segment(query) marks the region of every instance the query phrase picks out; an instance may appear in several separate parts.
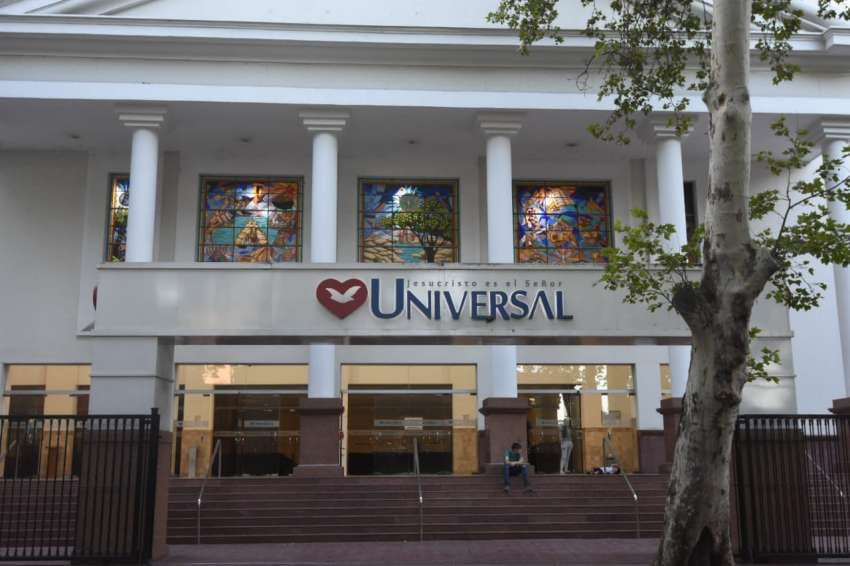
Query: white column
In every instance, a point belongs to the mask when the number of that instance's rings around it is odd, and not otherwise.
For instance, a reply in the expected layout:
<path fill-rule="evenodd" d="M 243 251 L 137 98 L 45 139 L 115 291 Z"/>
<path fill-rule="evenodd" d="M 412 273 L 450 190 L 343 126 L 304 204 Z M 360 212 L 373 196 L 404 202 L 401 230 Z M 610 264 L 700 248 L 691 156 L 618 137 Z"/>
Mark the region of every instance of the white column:
<path fill-rule="evenodd" d="M 309 110 L 300 113 L 300 117 L 304 125 L 313 137 L 311 201 L 310 263 L 335 263 L 337 259 L 338 143 L 337 136 L 347 124 L 350 115 L 346 112 L 336 111 Z M 318 343 L 309 346 L 308 398 L 337 398 L 340 394 L 337 379 L 336 348 L 334 344 Z"/>
<path fill-rule="evenodd" d="M 641 430 L 657 430 L 663 428 L 662 418 L 658 411 L 661 394 L 661 385 L 659 369 L 659 360 L 655 357 L 647 359 L 647 356 L 639 356 L 634 365 L 634 381 L 637 385 L 636 390 L 637 428 Z"/>
<path fill-rule="evenodd" d="M 836 297 L 844 374 L 845 394 L 850 398 L 850 269 L 836 265 L 834 269 Z M 835 174 L 842 180 L 850 176 L 850 159 L 843 154 L 844 148 L 850 145 L 850 121 L 824 119 L 820 124 L 823 136 L 822 144 L 823 158 L 830 160 L 841 160 L 842 162 Z M 828 204 L 830 216 L 839 223 L 850 224 L 850 211 L 841 201 L 833 201 Z"/>
<path fill-rule="evenodd" d="M 682 158 L 682 136 L 678 135 L 674 127 L 668 126 L 665 119 L 651 123 L 653 137 L 656 142 L 656 168 L 659 220 L 660 224 L 672 224 L 676 230 L 668 245 L 669 251 L 678 251 L 687 241 L 683 167 Z M 672 397 L 683 398 L 686 389 L 691 350 L 690 346 L 670 346 L 669 351 L 669 361 L 672 383 Z"/>
<path fill-rule="evenodd" d="M 691 346 L 669 346 L 669 366 L 672 384 L 671 397 L 678 398 L 684 397 L 687 383 L 691 354 Z"/>
<path fill-rule="evenodd" d="M 523 114 L 514 113 L 483 113 L 478 116 L 479 125 L 487 137 L 486 148 L 486 178 L 488 253 L 488 263 L 514 263 L 514 238 L 512 200 L 513 185 L 511 143 L 511 137 L 517 134 L 522 125 Z M 500 398 L 517 398 L 517 349 L 515 345 L 490 345 L 489 350 L 491 371 L 490 396 Z"/>
<path fill-rule="evenodd" d="M 669 244 L 671 250 L 678 250 L 687 241 L 684 184 L 682 157 L 681 137 L 677 136 L 675 129 L 663 123 L 656 122 L 652 124 L 654 137 L 657 143 L 656 150 L 656 173 L 658 190 L 659 212 L 659 223 L 664 224 L 671 224 L 676 227 L 676 232 Z"/>
<path fill-rule="evenodd" d="M 309 346 L 308 398 L 336 398 L 340 396 L 340 390 L 337 386 L 336 367 L 336 349 L 334 344 L 322 343 L 314 343 Z"/>
<path fill-rule="evenodd" d="M 174 341 L 152 337 L 100 337 L 92 341 L 91 388 L 89 414 L 148 414 L 152 408 L 158 408 L 161 418 L 161 430 L 172 431 L 172 409 L 174 398 Z"/>
<path fill-rule="evenodd" d="M 133 106 L 122 106 L 117 108 L 119 118 L 124 125 L 133 129 L 130 174 L 129 208 L 127 226 L 126 262 L 152 262 L 154 258 L 154 249 L 156 226 L 157 175 L 159 153 L 158 130 L 164 121 L 166 112 L 164 108 Z"/>

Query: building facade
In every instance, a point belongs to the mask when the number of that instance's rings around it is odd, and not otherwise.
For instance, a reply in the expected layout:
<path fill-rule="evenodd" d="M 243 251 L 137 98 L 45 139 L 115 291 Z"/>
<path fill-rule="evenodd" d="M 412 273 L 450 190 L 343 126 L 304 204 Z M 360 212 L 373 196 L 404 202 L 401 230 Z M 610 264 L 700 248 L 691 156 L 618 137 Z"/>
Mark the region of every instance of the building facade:
<path fill-rule="evenodd" d="M 629 471 L 655 472 L 665 459 L 660 400 L 683 395 L 689 353 L 687 329 L 671 312 L 650 313 L 595 285 L 602 271 L 604 246 L 617 245 L 616 220 L 631 225 L 630 209 L 645 208 L 653 221 L 674 224 L 680 238 L 702 219 L 708 159 L 707 117 L 693 92 L 694 129 L 678 137 L 661 114 L 647 117 L 628 146 L 603 145 L 587 133 L 588 124 L 604 119 L 612 104 L 598 99 L 581 71 L 592 46 L 581 34 L 581 10 L 564 16 L 565 42 L 518 55 L 515 34 L 484 22 L 495 3 L 488 0 L 408 2 L 322 0 L 308 3 L 156 0 L 23 0 L 0 3 L 0 383 L 4 392 L 2 411 L 12 414 L 161 413 L 175 476 L 205 475 L 215 454 L 222 475 L 353 474 L 408 473 L 416 437 L 424 472 L 468 474 L 500 459 L 504 443 L 523 438 L 538 473 L 586 472 L 615 458 Z M 775 381 L 748 384 L 742 412 L 818 413 L 847 395 L 850 345 L 850 287 L 844 271 L 820 267 L 816 275 L 830 285 L 822 309 L 799 315 L 763 300 L 753 322 L 764 330 L 760 342 L 780 351 L 782 362 L 769 370 Z M 769 71 L 753 59 L 754 152 L 782 148 L 768 127 L 781 114 L 816 137 L 818 150 L 837 157 L 850 138 L 850 30 L 819 21 L 803 3 L 807 24 L 793 42 L 803 70 L 794 82 L 774 87 Z M 50 458 L 33 445 L 0 466 L 44 474 Z M 753 191 L 785 183 L 754 164 Z M 801 175 L 817 170 L 819 155 Z"/>

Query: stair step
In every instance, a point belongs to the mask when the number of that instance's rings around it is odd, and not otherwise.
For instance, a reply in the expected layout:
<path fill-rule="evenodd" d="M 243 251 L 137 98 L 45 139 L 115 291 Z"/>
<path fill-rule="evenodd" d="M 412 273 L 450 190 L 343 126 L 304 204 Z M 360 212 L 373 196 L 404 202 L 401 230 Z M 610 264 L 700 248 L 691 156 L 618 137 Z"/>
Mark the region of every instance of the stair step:
<path fill-rule="evenodd" d="M 408 476 L 362 477 L 337 478 L 234 478 L 212 479 L 206 484 L 201 516 L 202 542 L 210 544 L 273 542 L 419 540 L 419 509 L 416 478 Z M 509 495 L 503 494 L 499 475 L 474 476 L 429 476 L 421 478 L 425 501 L 422 526 L 425 540 L 459 540 L 511 538 L 567 538 L 636 537 L 635 506 L 622 476 L 569 475 L 565 476 L 534 476 L 533 481 L 537 492 L 535 496 L 524 496 L 519 487 Z M 170 486 L 168 538 L 172 544 L 195 544 L 197 525 L 197 494 L 203 481 L 173 479 Z M 640 496 L 638 510 L 642 536 L 658 536 L 662 530 L 667 478 L 658 474 L 630 478 Z"/>

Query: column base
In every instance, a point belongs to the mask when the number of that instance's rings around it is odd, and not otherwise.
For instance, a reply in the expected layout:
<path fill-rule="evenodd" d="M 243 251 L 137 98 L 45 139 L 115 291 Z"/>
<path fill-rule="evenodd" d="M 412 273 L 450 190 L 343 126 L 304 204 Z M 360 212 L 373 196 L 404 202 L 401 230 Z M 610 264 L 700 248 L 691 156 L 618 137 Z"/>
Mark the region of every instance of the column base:
<path fill-rule="evenodd" d="M 661 401 L 660 408 L 656 411 L 663 416 L 665 456 L 665 462 L 659 466 L 659 473 L 670 473 L 674 456 L 676 442 L 678 438 L 683 407 L 683 398 L 668 398 Z"/>
<path fill-rule="evenodd" d="M 850 398 L 842 398 L 833 400 L 833 406 L 828 410 L 832 413 L 836 415 L 850 415 Z"/>
<path fill-rule="evenodd" d="M 292 475 L 295 477 L 344 477 L 344 468 L 340 465 L 324 465 L 320 464 L 316 465 L 309 465 L 299 464 L 294 469 Z"/>
<path fill-rule="evenodd" d="M 340 417 L 343 412 L 342 400 L 338 398 L 306 398 L 301 400 L 298 410 L 300 417 L 300 433 L 299 462 L 293 473 L 297 476 L 343 476 L 343 469 L 340 462 L 340 443 L 341 439 L 340 424 Z"/>
<path fill-rule="evenodd" d="M 527 434 L 528 400 L 516 398 L 499 398 L 491 397 L 483 401 L 483 405 L 480 411 L 485 417 L 485 440 L 487 451 L 486 460 L 481 463 L 482 471 L 486 473 L 491 466 L 497 466 L 500 474 L 503 463 L 504 454 L 514 442 L 520 443 L 525 454 L 528 458 Z"/>
<path fill-rule="evenodd" d="M 639 470 L 642 472 L 653 472 L 660 469 L 667 464 L 666 457 L 665 435 L 663 430 L 637 430 L 639 462 Z"/>

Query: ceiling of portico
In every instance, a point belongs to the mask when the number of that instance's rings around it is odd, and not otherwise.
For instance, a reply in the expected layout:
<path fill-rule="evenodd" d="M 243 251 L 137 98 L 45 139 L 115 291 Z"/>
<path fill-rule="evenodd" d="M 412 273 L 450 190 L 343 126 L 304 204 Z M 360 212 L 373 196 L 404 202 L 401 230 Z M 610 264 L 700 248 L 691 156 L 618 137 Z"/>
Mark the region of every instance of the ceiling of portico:
<path fill-rule="evenodd" d="M 168 105 L 167 121 L 161 136 L 161 146 L 168 151 L 190 151 L 237 156 L 267 156 L 285 153 L 307 157 L 310 153 L 309 136 L 298 118 L 299 107 L 278 105 L 199 103 L 173 103 Z M 476 123 L 476 111 L 467 109 L 350 107 L 351 119 L 341 135 L 340 150 L 342 159 L 391 158 L 395 155 L 467 155 L 473 160 L 484 153 L 484 138 Z M 96 101 L 51 101 L 0 99 L 0 149 L 24 149 L 129 152 L 130 132 L 119 122 L 113 103 Z M 626 147 L 595 141 L 586 130 L 588 125 L 605 117 L 605 112 L 573 111 L 532 111 L 525 114 L 523 125 L 513 144 L 515 160 L 533 161 L 629 159 L 652 156 L 653 146 L 638 136 Z M 707 121 L 703 115 L 682 146 L 686 157 L 696 158 L 707 155 Z M 769 130 L 771 116 L 757 115 L 754 120 L 753 152 L 778 146 Z M 815 116 L 797 115 L 792 118 L 791 126 L 809 127 L 816 121 Z"/>

